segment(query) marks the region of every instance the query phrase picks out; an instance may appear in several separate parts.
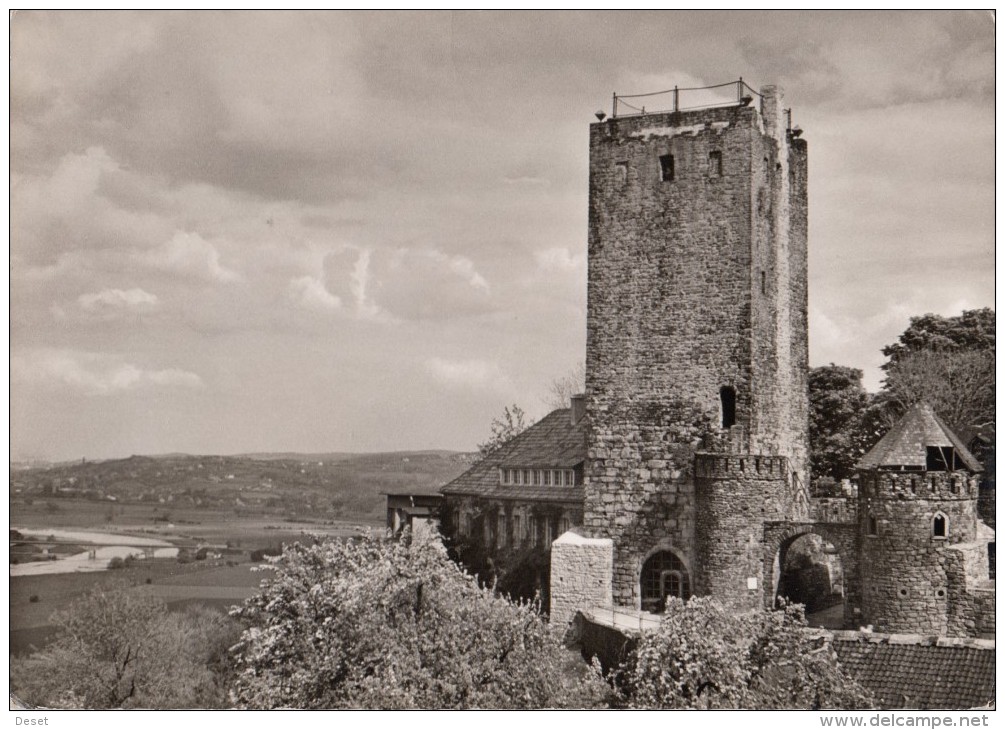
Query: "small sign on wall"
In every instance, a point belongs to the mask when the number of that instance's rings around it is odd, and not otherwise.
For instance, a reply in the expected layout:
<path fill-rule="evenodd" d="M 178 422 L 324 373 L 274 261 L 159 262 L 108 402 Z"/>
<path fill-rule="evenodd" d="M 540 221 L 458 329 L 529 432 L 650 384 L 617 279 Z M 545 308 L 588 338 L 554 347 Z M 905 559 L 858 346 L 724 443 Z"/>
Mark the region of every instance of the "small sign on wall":
<path fill-rule="evenodd" d="M 747 588 L 750 590 L 756 590 L 758 587 L 758 577 L 747 577 Z"/>

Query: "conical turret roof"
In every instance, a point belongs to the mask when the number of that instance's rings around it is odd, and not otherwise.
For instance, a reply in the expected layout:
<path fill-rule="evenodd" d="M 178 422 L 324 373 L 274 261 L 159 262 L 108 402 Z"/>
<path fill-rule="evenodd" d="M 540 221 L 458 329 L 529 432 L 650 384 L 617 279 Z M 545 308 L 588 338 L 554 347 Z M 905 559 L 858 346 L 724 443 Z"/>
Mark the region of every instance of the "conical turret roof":
<path fill-rule="evenodd" d="M 981 465 L 960 440 L 946 425 L 928 404 L 919 402 L 910 408 L 905 414 L 855 466 L 860 470 L 907 467 L 922 470 L 927 467 L 927 447 L 954 447 L 958 459 L 971 472 L 981 472 Z"/>

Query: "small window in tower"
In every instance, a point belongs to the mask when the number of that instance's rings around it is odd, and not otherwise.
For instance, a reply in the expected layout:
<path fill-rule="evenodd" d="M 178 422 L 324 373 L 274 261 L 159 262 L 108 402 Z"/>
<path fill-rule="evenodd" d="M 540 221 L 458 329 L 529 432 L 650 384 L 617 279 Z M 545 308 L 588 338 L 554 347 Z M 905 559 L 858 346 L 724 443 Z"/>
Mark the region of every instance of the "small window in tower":
<path fill-rule="evenodd" d="M 623 185 L 627 183 L 628 165 L 626 161 L 615 162 L 615 171 L 618 184 Z"/>
<path fill-rule="evenodd" d="M 730 386 L 725 386 L 720 389 L 721 414 L 722 422 L 722 428 L 726 429 L 732 427 L 736 422 L 736 392 L 734 388 Z"/>
<path fill-rule="evenodd" d="M 879 534 L 878 525 L 878 521 L 876 517 L 869 514 L 867 522 L 867 534 L 871 536 L 876 536 Z"/>
<path fill-rule="evenodd" d="M 935 514 L 932 520 L 932 537 L 945 539 L 948 535 L 948 519 L 946 515 L 940 512 Z"/>
<path fill-rule="evenodd" d="M 760 275 L 761 291 L 762 295 L 766 295 L 767 291 L 766 282 L 766 272 L 763 270 L 761 270 Z"/>
<path fill-rule="evenodd" d="M 660 156 L 661 181 L 665 182 L 670 182 L 674 180 L 674 159 L 673 155 L 668 154 Z"/>
<path fill-rule="evenodd" d="M 709 152 L 709 176 L 716 177 L 722 176 L 723 172 L 722 163 L 722 152 L 718 150 L 713 150 Z"/>

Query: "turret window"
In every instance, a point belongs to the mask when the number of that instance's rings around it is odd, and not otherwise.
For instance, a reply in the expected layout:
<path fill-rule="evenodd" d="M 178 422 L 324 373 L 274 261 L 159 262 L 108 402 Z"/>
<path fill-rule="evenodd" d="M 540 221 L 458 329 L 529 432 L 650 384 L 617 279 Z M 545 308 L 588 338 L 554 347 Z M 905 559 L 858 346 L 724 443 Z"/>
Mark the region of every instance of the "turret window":
<path fill-rule="evenodd" d="M 944 513 L 938 512 L 933 516 L 931 525 L 932 537 L 938 539 L 944 539 L 948 537 L 948 530 L 949 526 L 948 522 L 948 518 Z"/>

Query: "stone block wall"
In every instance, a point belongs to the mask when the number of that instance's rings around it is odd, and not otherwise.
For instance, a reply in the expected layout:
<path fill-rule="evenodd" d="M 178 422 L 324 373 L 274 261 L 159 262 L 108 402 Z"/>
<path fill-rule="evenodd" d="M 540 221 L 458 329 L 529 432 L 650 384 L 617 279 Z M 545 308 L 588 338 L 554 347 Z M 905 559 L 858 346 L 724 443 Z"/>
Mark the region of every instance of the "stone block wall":
<path fill-rule="evenodd" d="M 609 539 L 586 538 L 574 532 L 567 532 L 552 543 L 551 554 L 550 590 L 551 598 L 550 624 L 561 632 L 565 633 L 578 611 L 598 606 L 609 606 L 613 604 L 612 583 L 614 556 L 613 542 Z"/>
<path fill-rule="evenodd" d="M 862 622 L 873 625 L 877 631 L 945 634 L 950 630 L 949 615 L 966 591 L 964 558 L 962 553 L 946 550 L 950 546 L 974 542 L 977 536 L 977 480 L 965 473 L 930 472 L 916 473 L 871 472 L 863 477 L 859 492 L 860 566 L 862 586 Z M 944 538 L 933 536 L 932 521 L 938 512 L 948 518 L 948 535 Z"/>
<path fill-rule="evenodd" d="M 588 318 L 587 323 L 587 412 L 590 418 L 584 523 L 591 536 L 612 538 L 615 547 L 613 598 L 619 605 L 640 606 L 639 573 L 645 558 L 658 545 L 671 545 L 686 563 L 695 561 L 694 455 L 697 451 L 786 457 L 792 504 L 783 515 L 807 515 L 806 475 L 808 407 L 806 381 L 806 146 L 787 134 L 780 92 L 766 88 L 761 108 L 739 106 L 611 119 L 590 127 Z M 735 391 L 735 425 L 724 422 L 722 388 Z"/>
<path fill-rule="evenodd" d="M 696 516 L 694 582 L 696 594 L 713 596 L 723 604 L 740 609 L 758 610 L 764 605 L 764 550 L 765 522 L 789 519 L 791 513 L 790 470 L 787 458 L 750 455 L 698 454 L 695 463 L 695 510 Z"/>

